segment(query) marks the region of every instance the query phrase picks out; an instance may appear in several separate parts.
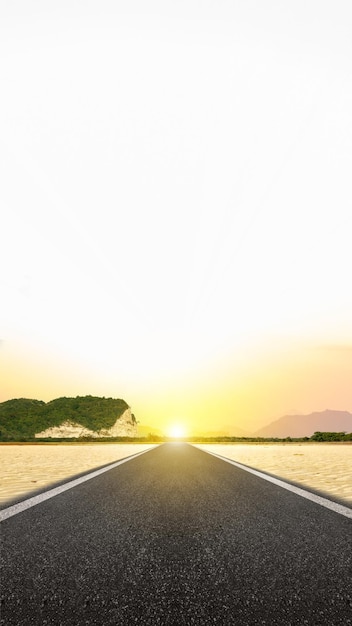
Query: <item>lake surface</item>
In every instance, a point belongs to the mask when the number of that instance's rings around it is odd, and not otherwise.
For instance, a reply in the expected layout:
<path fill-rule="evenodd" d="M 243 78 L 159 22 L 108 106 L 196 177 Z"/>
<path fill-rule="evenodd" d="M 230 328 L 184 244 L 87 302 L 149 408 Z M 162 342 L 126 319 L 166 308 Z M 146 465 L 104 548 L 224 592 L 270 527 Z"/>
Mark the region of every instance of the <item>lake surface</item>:
<path fill-rule="evenodd" d="M 274 475 L 279 478 L 287 479 L 310 489 L 323 492 L 352 506 L 352 444 L 334 443 L 306 443 L 240 444 L 197 444 L 198 448 L 212 452 L 238 462 Z"/>
<path fill-rule="evenodd" d="M 199 449 L 211 451 L 254 468 L 268 472 L 280 478 L 293 481 L 311 489 L 321 491 L 352 506 L 352 445 L 348 444 L 319 443 L 249 444 L 196 444 Z M 4 504 L 14 498 L 28 494 L 33 490 L 47 486 L 61 480 L 132 455 L 144 450 L 154 448 L 155 444 L 93 444 L 22 444 L 0 445 L 0 452 L 2 471 L 0 483 L 0 504 Z"/>

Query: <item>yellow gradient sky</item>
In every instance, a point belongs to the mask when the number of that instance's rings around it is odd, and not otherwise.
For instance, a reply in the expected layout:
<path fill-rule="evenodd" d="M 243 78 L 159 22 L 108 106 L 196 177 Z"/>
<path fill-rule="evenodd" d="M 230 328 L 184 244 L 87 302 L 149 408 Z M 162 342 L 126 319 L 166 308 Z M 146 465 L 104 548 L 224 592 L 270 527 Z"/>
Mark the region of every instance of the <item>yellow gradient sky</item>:
<path fill-rule="evenodd" d="M 349 1 L 191 0 L 174 2 L 93 0 L 79 3 L 18 0 L 0 7 L 1 86 L 1 214 L 0 401 L 19 396 L 49 400 L 62 395 L 99 395 L 125 398 L 141 422 L 166 430 L 172 423 L 183 423 L 189 432 L 245 429 L 251 431 L 288 412 L 304 413 L 329 408 L 352 411 L 352 291 L 351 287 L 352 193 L 352 6 Z"/>

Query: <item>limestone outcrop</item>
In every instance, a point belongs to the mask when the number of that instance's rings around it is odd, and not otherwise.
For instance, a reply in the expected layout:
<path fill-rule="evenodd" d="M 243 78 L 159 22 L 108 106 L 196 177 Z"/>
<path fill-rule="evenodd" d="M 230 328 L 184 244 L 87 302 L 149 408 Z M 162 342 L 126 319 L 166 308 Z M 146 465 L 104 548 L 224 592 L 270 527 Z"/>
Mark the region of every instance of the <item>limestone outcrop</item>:
<path fill-rule="evenodd" d="M 64 421 L 61 425 L 48 428 L 45 430 L 35 434 L 35 438 L 75 438 L 90 437 L 94 438 L 109 437 L 138 437 L 138 429 L 136 420 L 129 407 L 122 414 L 110 428 L 106 429 L 101 429 L 98 431 L 94 431 L 87 428 L 78 423 L 68 420 Z"/>

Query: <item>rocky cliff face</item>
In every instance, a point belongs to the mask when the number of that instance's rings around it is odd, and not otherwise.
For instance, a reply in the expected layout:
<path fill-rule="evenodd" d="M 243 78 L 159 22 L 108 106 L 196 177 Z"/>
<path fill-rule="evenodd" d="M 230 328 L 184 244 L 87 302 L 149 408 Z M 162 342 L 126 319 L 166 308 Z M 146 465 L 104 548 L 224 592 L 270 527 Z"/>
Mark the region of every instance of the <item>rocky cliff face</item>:
<path fill-rule="evenodd" d="M 130 407 L 123 412 L 123 413 L 116 421 L 114 425 L 108 429 L 102 429 L 98 431 L 94 431 L 86 428 L 78 423 L 75 423 L 71 421 L 65 421 L 59 426 L 49 428 L 41 432 L 35 434 L 35 438 L 70 438 L 91 437 L 95 438 L 106 437 L 138 437 L 138 428 L 135 418 L 132 416 Z"/>

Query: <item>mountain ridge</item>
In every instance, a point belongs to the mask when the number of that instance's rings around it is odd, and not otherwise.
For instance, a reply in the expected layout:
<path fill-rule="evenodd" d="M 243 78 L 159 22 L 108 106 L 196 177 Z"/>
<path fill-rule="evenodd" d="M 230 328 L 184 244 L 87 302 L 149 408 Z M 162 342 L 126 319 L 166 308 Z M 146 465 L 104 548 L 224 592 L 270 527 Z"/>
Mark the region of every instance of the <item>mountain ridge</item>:
<path fill-rule="evenodd" d="M 323 432 L 352 432 L 352 414 L 347 411 L 342 411 L 327 409 L 320 412 L 316 411 L 305 415 L 285 415 L 273 421 L 259 429 L 254 433 L 254 437 L 276 437 L 280 438 L 291 437 L 309 437 L 318 431 Z"/>
<path fill-rule="evenodd" d="M 40 400 L 20 398 L 0 402 L 0 441 L 22 441 L 49 438 L 69 438 L 74 439 L 88 437 L 130 437 L 147 436 L 151 433 L 162 435 L 161 431 L 149 426 L 140 425 L 137 430 L 137 421 L 125 400 L 93 396 L 84 396 L 68 397 L 64 396 L 47 402 Z M 225 426 L 219 431 L 210 431 L 198 436 L 215 437 L 229 436 L 226 431 L 233 430 L 232 436 L 247 438 L 299 438 L 310 437 L 316 432 L 352 432 L 352 412 L 327 409 L 323 411 L 316 411 L 309 414 L 285 415 L 267 424 L 251 434 L 236 427 Z"/>

